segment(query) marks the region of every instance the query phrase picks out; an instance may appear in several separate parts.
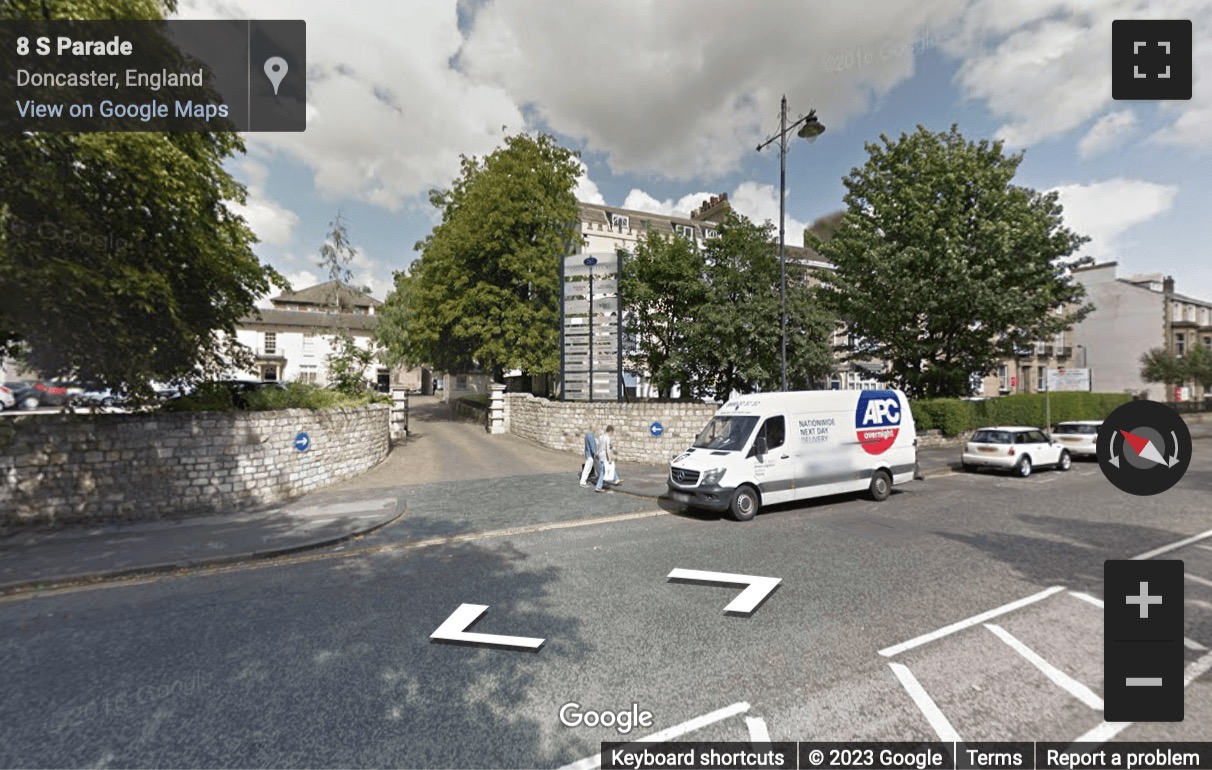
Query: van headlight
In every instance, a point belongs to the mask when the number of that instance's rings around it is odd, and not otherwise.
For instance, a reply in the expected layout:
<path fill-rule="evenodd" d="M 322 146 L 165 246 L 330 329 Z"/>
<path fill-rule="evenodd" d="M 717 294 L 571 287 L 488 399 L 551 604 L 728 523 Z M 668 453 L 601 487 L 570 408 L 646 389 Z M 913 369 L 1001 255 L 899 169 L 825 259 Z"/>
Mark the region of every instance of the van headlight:
<path fill-rule="evenodd" d="M 704 472 L 701 481 L 701 485 L 717 485 L 724 475 L 726 470 L 725 468 L 716 468 Z"/>

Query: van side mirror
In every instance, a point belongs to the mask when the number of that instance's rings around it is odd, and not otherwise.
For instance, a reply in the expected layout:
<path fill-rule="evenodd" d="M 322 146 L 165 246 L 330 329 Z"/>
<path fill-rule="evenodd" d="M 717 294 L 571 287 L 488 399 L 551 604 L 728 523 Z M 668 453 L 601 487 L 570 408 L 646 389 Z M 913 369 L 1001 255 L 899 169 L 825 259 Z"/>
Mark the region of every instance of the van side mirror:
<path fill-rule="evenodd" d="M 764 437 L 758 437 L 755 441 L 749 456 L 756 456 L 761 457 L 768 453 L 768 448 L 766 440 Z"/>

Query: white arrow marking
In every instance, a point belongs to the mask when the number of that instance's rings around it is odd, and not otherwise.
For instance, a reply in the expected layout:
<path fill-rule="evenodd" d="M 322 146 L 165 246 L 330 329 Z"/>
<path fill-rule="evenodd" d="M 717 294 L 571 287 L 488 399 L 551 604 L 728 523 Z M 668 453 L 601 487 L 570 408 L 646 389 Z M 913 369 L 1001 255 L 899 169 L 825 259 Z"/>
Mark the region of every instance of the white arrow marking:
<path fill-rule="evenodd" d="M 466 629 L 479 619 L 489 608 L 484 605 L 461 604 L 431 636 L 431 641 L 477 646 L 502 647 L 502 648 L 538 651 L 544 643 L 545 639 L 466 632 Z"/>
<path fill-rule="evenodd" d="M 781 582 L 781 579 L 774 578 L 692 570 L 674 569 L 668 576 L 668 580 L 730 585 L 745 585 L 749 586 L 729 604 L 724 609 L 724 614 L 751 615 L 763 603 Z"/>
<path fill-rule="evenodd" d="M 1173 455 L 1168 460 L 1168 467 L 1172 467 L 1180 461 L 1177 450 L 1178 450 L 1178 444 L 1176 432 L 1172 430 L 1172 438 L 1174 442 L 1174 446 L 1175 450 Z"/>

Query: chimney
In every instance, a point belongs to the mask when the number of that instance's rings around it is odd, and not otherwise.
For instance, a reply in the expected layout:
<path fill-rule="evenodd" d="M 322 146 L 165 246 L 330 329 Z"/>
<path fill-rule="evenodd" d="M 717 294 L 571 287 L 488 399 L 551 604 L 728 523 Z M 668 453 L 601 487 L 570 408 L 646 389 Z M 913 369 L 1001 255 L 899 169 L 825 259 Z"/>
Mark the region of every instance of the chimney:
<path fill-rule="evenodd" d="M 1163 283 L 1163 289 L 1164 293 L 1169 295 L 1174 293 L 1174 279 L 1170 276 L 1165 276 Z"/>

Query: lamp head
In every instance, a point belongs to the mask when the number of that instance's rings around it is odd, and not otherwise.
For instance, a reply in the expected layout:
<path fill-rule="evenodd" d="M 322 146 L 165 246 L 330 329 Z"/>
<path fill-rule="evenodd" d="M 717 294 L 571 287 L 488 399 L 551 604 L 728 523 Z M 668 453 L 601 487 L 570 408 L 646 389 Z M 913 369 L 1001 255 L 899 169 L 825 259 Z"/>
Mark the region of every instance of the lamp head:
<path fill-rule="evenodd" d="M 819 122 L 815 115 L 815 110 L 812 110 L 797 133 L 799 137 L 812 142 L 825 131 L 824 125 Z"/>

